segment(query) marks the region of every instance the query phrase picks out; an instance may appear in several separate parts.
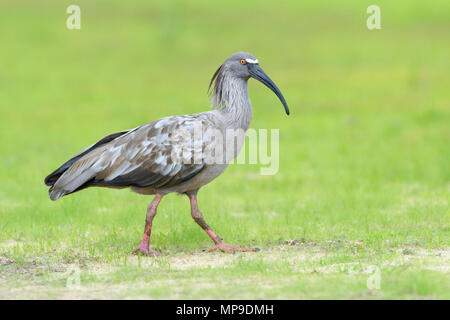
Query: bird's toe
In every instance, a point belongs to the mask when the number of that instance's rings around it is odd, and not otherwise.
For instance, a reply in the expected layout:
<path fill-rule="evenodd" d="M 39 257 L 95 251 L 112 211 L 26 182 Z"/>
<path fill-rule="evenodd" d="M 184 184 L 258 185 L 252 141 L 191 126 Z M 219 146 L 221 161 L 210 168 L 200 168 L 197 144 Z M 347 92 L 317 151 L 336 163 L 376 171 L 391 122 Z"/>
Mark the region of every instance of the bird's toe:
<path fill-rule="evenodd" d="M 139 254 L 149 256 L 159 256 L 163 255 L 163 253 L 155 250 L 153 250 L 149 248 L 145 248 L 145 247 L 140 245 L 132 251 L 132 254 Z"/>

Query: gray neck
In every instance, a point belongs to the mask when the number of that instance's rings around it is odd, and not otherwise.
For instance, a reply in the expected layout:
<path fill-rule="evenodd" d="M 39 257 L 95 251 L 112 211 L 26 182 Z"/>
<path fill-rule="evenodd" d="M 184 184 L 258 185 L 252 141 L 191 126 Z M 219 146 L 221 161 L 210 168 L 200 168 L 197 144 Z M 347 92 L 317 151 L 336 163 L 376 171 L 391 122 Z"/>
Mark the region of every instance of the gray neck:
<path fill-rule="evenodd" d="M 239 78 L 230 76 L 225 72 L 219 76 L 221 77 L 216 80 L 214 90 L 211 100 L 211 105 L 223 115 L 228 127 L 231 128 L 238 128 L 247 131 L 249 127 L 252 117 L 252 108 L 248 93 L 247 79 Z"/>

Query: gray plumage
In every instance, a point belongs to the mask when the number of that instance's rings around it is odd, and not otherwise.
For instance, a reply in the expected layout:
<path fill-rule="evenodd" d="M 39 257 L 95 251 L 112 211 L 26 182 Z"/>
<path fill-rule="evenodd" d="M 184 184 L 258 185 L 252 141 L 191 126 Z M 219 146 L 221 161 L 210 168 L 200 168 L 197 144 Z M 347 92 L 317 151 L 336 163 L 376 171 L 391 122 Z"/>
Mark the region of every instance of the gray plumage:
<path fill-rule="evenodd" d="M 93 186 L 119 188 L 130 187 L 133 191 L 144 194 L 166 194 L 171 192 L 186 193 L 198 189 L 211 181 L 223 172 L 239 150 L 230 155 L 224 155 L 225 159 L 224 163 L 209 164 L 204 157 L 204 151 L 216 148 L 219 142 L 202 139 L 186 142 L 179 133 L 183 130 L 193 135 L 197 124 L 201 124 L 203 135 L 209 130 L 218 130 L 225 136 L 226 129 L 241 129 L 244 133 L 248 130 L 252 117 L 252 108 L 248 93 L 247 82 L 250 77 L 256 78 L 271 88 L 280 98 L 288 112 L 287 106 L 278 89 L 263 72 L 254 56 L 248 53 L 238 52 L 227 59 L 216 72 L 211 80 L 210 87 L 213 85 L 211 100 L 213 110 L 196 114 L 166 117 L 143 125 L 133 129 L 109 135 L 65 162 L 62 166 L 46 177 L 45 184 L 50 187 L 49 193 L 51 200 L 56 200 L 65 195 Z M 191 158 L 181 163 L 173 161 L 173 153 L 182 158 L 186 154 Z"/>

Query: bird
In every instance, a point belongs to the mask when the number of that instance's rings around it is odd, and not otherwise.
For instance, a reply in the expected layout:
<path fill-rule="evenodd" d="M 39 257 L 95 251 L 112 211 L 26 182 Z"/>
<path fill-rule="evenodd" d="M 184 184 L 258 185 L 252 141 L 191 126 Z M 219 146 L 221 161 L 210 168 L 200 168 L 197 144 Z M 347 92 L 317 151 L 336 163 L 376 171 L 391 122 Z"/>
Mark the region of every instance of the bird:
<path fill-rule="evenodd" d="M 147 208 L 142 241 L 131 253 L 150 256 L 158 256 L 163 253 L 150 248 L 150 240 L 153 220 L 157 212 L 158 206 L 165 195 L 172 193 L 185 195 L 189 198 L 192 219 L 204 230 L 214 243 L 212 251 L 233 252 L 257 251 L 257 248 L 245 248 L 228 244 L 212 230 L 199 209 L 197 196 L 198 190 L 222 174 L 229 164 L 237 155 L 242 145 L 242 137 L 248 131 L 252 117 L 252 107 L 248 92 L 248 80 L 253 77 L 272 90 L 278 97 L 284 107 L 286 114 L 289 115 L 289 108 L 280 90 L 259 65 L 258 59 L 252 54 L 245 52 L 236 52 L 226 59 L 215 72 L 209 84 L 211 110 L 200 113 L 165 117 L 142 125 L 133 129 L 112 133 L 75 155 L 46 177 L 44 182 L 49 188 L 49 198 L 54 201 L 64 196 L 90 187 L 129 188 L 136 193 L 155 196 Z M 229 131 L 240 132 L 240 142 L 233 143 L 234 148 L 230 153 L 224 143 L 218 136 L 224 135 Z M 213 132 L 217 135 L 209 134 L 210 139 L 205 139 L 209 132 Z"/>

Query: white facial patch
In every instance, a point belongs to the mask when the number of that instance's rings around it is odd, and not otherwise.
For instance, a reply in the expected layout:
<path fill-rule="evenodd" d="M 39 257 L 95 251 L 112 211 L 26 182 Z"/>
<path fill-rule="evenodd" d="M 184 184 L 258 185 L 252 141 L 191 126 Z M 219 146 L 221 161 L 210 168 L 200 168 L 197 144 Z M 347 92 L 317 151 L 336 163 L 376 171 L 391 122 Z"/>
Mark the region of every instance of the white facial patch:
<path fill-rule="evenodd" d="M 250 58 L 244 60 L 248 63 L 256 64 L 259 63 L 258 59 L 248 59 Z"/>

